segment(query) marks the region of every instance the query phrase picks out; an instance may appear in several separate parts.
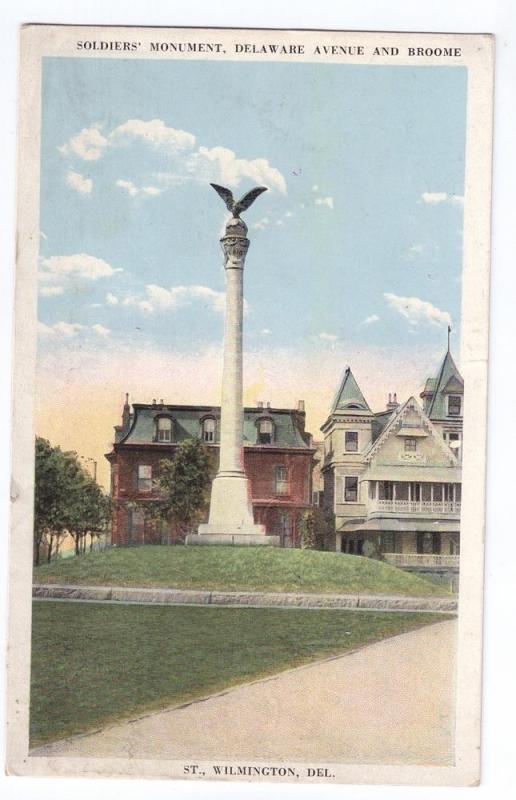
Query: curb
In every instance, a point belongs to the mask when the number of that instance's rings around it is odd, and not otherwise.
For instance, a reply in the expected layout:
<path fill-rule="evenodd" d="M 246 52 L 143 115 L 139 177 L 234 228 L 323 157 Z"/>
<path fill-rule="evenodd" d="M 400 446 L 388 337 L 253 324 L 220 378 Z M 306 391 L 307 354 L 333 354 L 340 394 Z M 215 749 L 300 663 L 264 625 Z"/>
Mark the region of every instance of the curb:
<path fill-rule="evenodd" d="M 376 610 L 421 611 L 447 613 L 457 613 L 458 605 L 457 597 L 384 595 L 360 594 L 324 594 L 268 592 L 223 591 L 131 587 L 115 587 L 48 584 L 33 584 L 33 598 L 106 602 L 177 605 L 199 605 L 266 608 L 296 608 L 315 609 L 319 608 Z"/>

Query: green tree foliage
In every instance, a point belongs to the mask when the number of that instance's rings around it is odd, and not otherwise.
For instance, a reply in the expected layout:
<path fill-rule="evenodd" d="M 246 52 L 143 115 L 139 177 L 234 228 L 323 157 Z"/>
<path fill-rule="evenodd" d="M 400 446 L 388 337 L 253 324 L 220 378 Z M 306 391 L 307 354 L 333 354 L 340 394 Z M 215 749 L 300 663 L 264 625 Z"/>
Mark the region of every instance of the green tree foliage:
<path fill-rule="evenodd" d="M 312 508 L 302 514 L 299 523 L 300 545 L 301 549 L 324 550 L 325 548 L 326 531 L 327 525 L 322 511 L 318 508 Z"/>
<path fill-rule="evenodd" d="M 110 500 L 80 464 L 76 453 L 63 451 L 58 447 L 53 447 L 47 440 L 37 437 L 35 455 L 34 547 L 34 561 L 36 565 L 40 563 L 42 548 L 46 548 L 47 562 L 58 553 L 60 543 L 67 534 L 71 535 L 75 542 L 76 555 L 84 552 L 86 545 L 86 536 L 90 534 L 90 549 L 94 539 L 106 530 L 110 516 Z"/>
<path fill-rule="evenodd" d="M 146 515 L 155 521 L 169 523 L 175 530 L 181 540 L 198 525 L 206 516 L 209 505 L 209 493 L 214 466 L 213 459 L 208 449 L 198 439 L 187 439 L 180 443 L 172 459 L 161 460 L 159 477 L 153 485 L 158 499 L 145 502 L 140 506 Z"/>

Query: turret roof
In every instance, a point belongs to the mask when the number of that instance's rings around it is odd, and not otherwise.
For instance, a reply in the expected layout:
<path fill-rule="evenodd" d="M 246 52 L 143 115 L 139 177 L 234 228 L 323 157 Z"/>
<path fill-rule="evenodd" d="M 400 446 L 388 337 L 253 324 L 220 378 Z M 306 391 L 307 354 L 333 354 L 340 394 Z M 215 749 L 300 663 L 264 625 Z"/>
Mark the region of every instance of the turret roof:
<path fill-rule="evenodd" d="M 433 396 L 429 402 L 427 414 L 430 419 L 435 420 L 447 419 L 447 410 L 446 395 L 451 392 L 460 394 L 463 392 L 464 382 L 456 365 L 449 349 L 445 356 L 433 387 Z"/>
<path fill-rule="evenodd" d="M 350 368 L 351 367 L 347 367 L 332 406 L 332 413 L 349 410 L 355 413 L 362 411 L 372 413 L 370 408 L 356 381 Z"/>

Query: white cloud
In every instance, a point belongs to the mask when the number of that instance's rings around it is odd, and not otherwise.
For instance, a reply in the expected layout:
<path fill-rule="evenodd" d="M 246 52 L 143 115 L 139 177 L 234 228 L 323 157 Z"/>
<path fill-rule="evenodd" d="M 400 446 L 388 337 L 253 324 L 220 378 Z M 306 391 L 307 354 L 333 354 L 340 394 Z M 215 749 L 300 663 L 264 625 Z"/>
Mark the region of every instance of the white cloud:
<path fill-rule="evenodd" d="M 58 148 L 63 155 L 69 155 L 73 153 L 83 160 L 89 161 L 98 160 L 108 143 L 108 141 L 100 132 L 97 128 L 83 128 L 80 133 L 73 137 L 65 144 Z"/>
<path fill-rule="evenodd" d="M 449 313 L 438 308 L 431 303 L 416 297 L 401 297 L 391 293 L 383 293 L 390 307 L 394 309 L 407 319 L 412 326 L 415 326 L 422 322 L 439 326 L 452 325 L 451 317 Z"/>
<path fill-rule="evenodd" d="M 453 205 L 463 205 L 464 201 L 464 197 L 459 195 L 454 195 L 443 192 L 426 192 L 421 195 L 423 201 L 428 204 L 432 204 L 449 203 Z"/>
<path fill-rule="evenodd" d="M 258 230 L 264 230 L 270 223 L 270 221 L 268 217 L 263 217 L 263 218 L 251 224 L 251 229 Z"/>
<path fill-rule="evenodd" d="M 365 318 L 362 323 L 363 324 L 367 325 L 372 324 L 379 321 L 380 317 L 376 314 L 372 314 Z"/>
<path fill-rule="evenodd" d="M 60 295 L 64 293 L 64 286 L 42 286 L 40 289 L 40 294 L 47 297 Z"/>
<path fill-rule="evenodd" d="M 38 320 L 37 325 L 37 331 L 39 335 L 46 336 L 54 336 L 55 332 L 52 327 Z"/>
<path fill-rule="evenodd" d="M 92 179 L 86 177 L 79 173 L 72 170 L 69 170 L 66 177 L 66 183 L 72 188 L 81 193 L 91 193 L 93 185 Z"/>
<path fill-rule="evenodd" d="M 135 196 L 139 194 L 155 195 L 159 195 L 163 190 L 159 188 L 154 186 L 146 186 L 138 187 L 131 181 L 120 179 L 115 182 L 115 186 L 126 190 L 130 196 Z"/>
<path fill-rule="evenodd" d="M 316 184 L 312 186 L 312 191 L 315 192 L 319 191 L 319 186 Z"/>
<path fill-rule="evenodd" d="M 266 328 L 264 328 L 260 330 L 260 334 L 264 336 L 266 336 L 270 334 L 271 333 L 270 329 Z"/>
<path fill-rule="evenodd" d="M 124 299 L 123 306 L 135 306 L 144 312 L 149 313 L 172 310 L 188 305 L 193 301 L 201 301 L 206 306 L 218 312 L 225 312 L 225 294 L 204 286 L 194 285 L 173 287 L 169 289 L 149 283 L 146 287 L 146 297 L 130 296 Z M 244 300 L 244 310 L 247 310 L 247 305 Z"/>
<path fill-rule="evenodd" d="M 338 340 L 338 336 L 334 334 L 328 333 L 323 331 L 319 333 L 319 338 L 328 341 L 332 342 L 336 342 Z"/>
<path fill-rule="evenodd" d="M 286 182 L 280 171 L 270 165 L 267 159 L 261 158 L 250 160 L 237 157 L 234 151 L 224 147 L 218 146 L 210 148 L 201 146 L 196 153 L 191 156 L 186 165 L 189 172 L 202 179 L 218 182 L 234 187 L 238 185 L 242 178 L 248 178 L 257 184 L 276 189 L 281 193 L 286 194 Z"/>
<path fill-rule="evenodd" d="M 52 326 L 52 329 L 57 333 L 67 337 L 75 336 L 77 332 L 85 329 L 85 326 L 78 323 L 68 323 L 64 321 L 60 321 Z"/>
<path fill-rule="evenodd" d="M 109 329 L 102 325 L 97 323 L 91 326 L 93 331 L 100 336 L 105 337 L 109 336 L 111 332 L 110 329 Z"/>
<path fill-rule="evenodd" d="M 39 335 L 46 336 L 58 336 L 61 338 L 68 339 L 75 336 L 78 332 L 90 330 L 88 327 L 78 323 L 69 323 L 64 321 L 60 321 L 52 325 L 48 325 L 42 322 L 38 321 L 37 327 Z M 90 329 L 96 334 L 103 337 L 107 337 L 111 331 L 107 328 L 100 324 L 93 324 Z"/>
<path fill-rule="evenodd" d="M 333 197 L 329 196 L 324 198 L 318 196 L 315 200 L 315 204 L 318 205 L 323 205 L 333 210 L 334 206 L 333 199 Z"/>
<path fill-rule="evenodd" d="M 180 185 L 188 180 L 221 182 L 232 187 L 238 186 L 243 178 L 286 194 L 286 181 L 279 170 L 271 165 L 266 158 L 247 159 L 238 157 L 233 150 L 220 145 L 212 147 L 200 146 L 196 149 L 196 138 L 194 134 L 167 126 L 163 120 L 155 119 L 147 121 L 139 119 L 129 119 L 104 136 L 97 127 L 85 128 L 58 149 L 65 155 L 74 154 L 84 160 L 98 160 L 107 148 L 124 146 L 136 141 L 146 142 L 155 150 L 167 155 L 174 167 L 173 171 L 164 171 L 157 174 L 158 181 L 168 187 Z M 149 194 L 158 194 L 160 190 L 156 186 L 139 187 L 130 181 L 117 181 L 117 185 L 133 195 L 142 192 Z"/>
<path fill-rule="evenodd" d="M 106 303 L 109 305 L 117 305 L 119 304 L 119 300 L 115 295 L 110 292 L 109 291 L 106 295 Z"/>
<path fill-rule="evenodd" d="M 175 154 L 181 151 L 193 149 L 197 140 L 194 135 L 185 131 L 166 126 L 162 120 L 158 119 L 147 121 L 139 119 L 130 119 L 117 127 L 110 133 L 109 140 L 114 143 L 139 139 L 148 143 L 157 149 L 162 149 L 171 154 Z"/>
<path fill-rule="evenodd" d="M 73 281 L 79 279 L 84 279 L 88 281 L 92 281 L 111 276 L 123 270 L 119 268 L 114 268 L 104 260 L 84 253 L 80 253 L 67 256 L 54 256 L 42 259 L 41 264 L 41 269 L 38 275 L 40 282 L 47 284 L 57 283 L 61 285 L 63 281 Z"/>

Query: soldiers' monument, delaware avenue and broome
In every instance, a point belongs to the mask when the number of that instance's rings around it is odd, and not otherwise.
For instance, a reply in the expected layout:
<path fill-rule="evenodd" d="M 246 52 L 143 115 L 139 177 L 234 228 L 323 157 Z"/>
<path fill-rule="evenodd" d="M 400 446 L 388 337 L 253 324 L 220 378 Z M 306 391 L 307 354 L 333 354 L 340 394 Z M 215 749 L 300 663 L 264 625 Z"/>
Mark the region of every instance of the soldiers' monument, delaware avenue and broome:
<path fill-rule="evenodd" d="M 245 194 L 239 201 L 235 202 L 231 191 L 215 184 L 211 184 L 224 201 L 232 216 L 227 223 L 221 242 L 225 260 L 226 300 L 222 388 L 219 470 L 212 484 L 208 524 L 200 524 L 197 534 L 189 534 L 186 544 L 235 545 L 279 545 L 279 537 L 266 535 L 265 527 L 254 523 L 249 481 L 245 474 L 243 442 L 243 366 L 242 343 L 243 321 L 243 275 L 246 255 L 250 243 L 247 237 L 247 226 L 240 216 L 266 188 L 258 187 Z"/>

